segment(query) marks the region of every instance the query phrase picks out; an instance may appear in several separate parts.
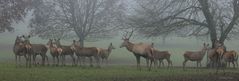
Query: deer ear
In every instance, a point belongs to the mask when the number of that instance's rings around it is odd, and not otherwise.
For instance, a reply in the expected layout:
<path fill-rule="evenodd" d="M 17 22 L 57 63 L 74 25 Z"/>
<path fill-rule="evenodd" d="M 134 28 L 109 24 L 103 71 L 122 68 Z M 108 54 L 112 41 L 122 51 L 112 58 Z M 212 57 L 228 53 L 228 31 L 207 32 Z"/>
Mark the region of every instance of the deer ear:
<path fill-rule="evenodd" d="M 32 36 L 28 35 L 28 39 L 29 38 Z"/>

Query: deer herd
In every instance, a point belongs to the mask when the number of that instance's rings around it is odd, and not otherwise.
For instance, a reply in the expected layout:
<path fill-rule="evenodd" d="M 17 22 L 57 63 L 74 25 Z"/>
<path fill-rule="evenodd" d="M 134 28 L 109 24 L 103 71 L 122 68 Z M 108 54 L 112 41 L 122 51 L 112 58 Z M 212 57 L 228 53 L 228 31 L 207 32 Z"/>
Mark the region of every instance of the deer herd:
<path fill-rule="evenodd" d="M 71 56 L 72 66 L 82 65 L 85 65 L 85 58 L 89 58 L 90 62 L 90 66 L 93 66 L 93 60 L 94 60 L 97 67 L 100 67 L 100 64 L 104 62 L 104 60 L 107 65 L 109 56 L 113 49 L 115 49 L 115 48 L 111 42 L 108 47 L 109 48 L 87 47 L 83 47 L 81 46 L 79 41 L 73 40 L 71 45 L 62 45 L 60 41 L 60 39 L 49 39 L 49 41 L 45 44 L 32 44 L 30 40 L 30 36 L 26 36 L 22 35 L 23 36 L 17 36 L 15 42 L 13 49 L 15 56 L 16 65 L 18 66 L 22 55 L 26 60 L 26 67 L 30 67 L 33 65 L 37 65 L 36 58 L 37 55 L 40 55 L 42 59 L 41 61 L 41 65 L 50 64 L 48 60 L 47 52 L 49 49 L 49 52 L 53 59 L 52 65 L 55 66 L 59 66 L 60 64 L 65 67 L 66 63 L 66 56 Z M 202 66 L 201 62 L 203 59 L 206 54 L 207 56 L 209 61 L 207 61 L 209 67 L 210 66 L 216 65 L 217 67 L 217 73 L 220 68 L 224 71 L 225 67 L 231 63 L 232 63 L 234 68 L 239 66 L 238 65 L 237 61 L 238 59 L 238 55 L 236 51 L 234 50 L 227 51 L 223 43 L 216 41 L 214 44 L 215 48 L 209 48 L 209 44 L 204 43 L 202 49 L 198 51 L 187 51 L 183 54 L 184 60 L 182 64 L 183 65 L 183 69 L 185 70 L 186 64 L 188 61 L 195 61 L 197 65 L 197 68 Z M 136 57 L 137 67 L 141 71 L 140 60 L 141 57 L 146 59 L 146 63 L 149 71 L 152 67 L 152 63 L 156 67 L 160 67 L 162 63 L 162 65 L 164 65 L 163 61 L 164 59 L 167 61 L 168 67 L 172 66 L 172 61 L 170 60 L 171 54 L 167 51 L 161 51 L 154 47 L 154 43 L 149 44 L 140 42 L 141 43 L 136 43 L 130 42 L 130 37 L 132 36 L 133 32 L 126 32 L 126 34 L 124 34 L 122 38 L 123 42 L 120 46 L 120 49 L 124 47 Z"/>

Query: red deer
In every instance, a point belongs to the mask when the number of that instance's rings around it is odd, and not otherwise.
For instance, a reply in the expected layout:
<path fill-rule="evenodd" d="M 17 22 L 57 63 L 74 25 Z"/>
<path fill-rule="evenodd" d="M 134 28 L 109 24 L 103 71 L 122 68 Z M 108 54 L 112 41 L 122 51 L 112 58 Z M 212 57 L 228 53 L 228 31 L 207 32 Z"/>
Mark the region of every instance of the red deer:
<path fill-rule="evenodd" d="M 196 61 L 197 63 L 197 69 L 198 67 L 199 63 L 201 68 L 201 62 L 206 53 L 208 49 L 209 44 L 206 45 L 204 42 L 202 50 L 198 51 L 193 52 L 195 51 L 186 51 L 183 56 L 184 56 L 183 68 L 185 71 L 185 66 L 187 61 Z"/>
<path fill-rule="evenodd" d="M 159 61 L 159 65 L 163 64 L 163 60 L 166 59 L 168 63 L 168 69 L 171 64 L 172 67 L 172 61 L 170 59 L 171 54 L 167 51 L 159 51 L 155 49 L 152 50 L 156 61 L 157 59 Z M 158 65 L 158 67 L 159 67 L 159 66 Z"/>
<path fill-rule="evenodd" d="M 33 62 L 35 66 L 36 64 L 36 56 L 39 55 L 42 57 L 42 65 L 45 65 L 45 61 L 46 59 L 49 66 L 48 56 L 46 54 L 48 49 L 47 48 L 44 44 L 31 44 L 29 39 L 30 37 L 30 35 L 26 37 L 23 35 L 23 36 L 25 40 L 25 47 L 27 48 L 27 52 L 29 57 L 28 56 L 30 67 L 31 65 L 31 57 L 33 57 Z"/>
<path fill-rule="evenodd" d="M 81 47 L 79 41 L 77 41 L 73 40 L 73 45 L 72 43 L 71 49 L 74 50 L 75 53 L 77 57 L 77 65 L 79 60 L 80 62 L 80 57 L 88 57 L 90 60 L 90 66 L 93 67 L 92 61 L 93 61 L 92 57 L 94 57 L 96 62 L 97 62 L 98 66 L 99 67 L 100 67 L 99 62 L 100 64 L 99 59 L 99 50 L 95 47 Z"/>
<path fill-rule="evenodd" d="M 62 59 L 62 64 L 64 67 L 65 63 L 65 57 L 66 55 L 70 55 L 72 59 L 72 65 L 73 67 L 76 63 L 75 64 L 74 52 L 71 48 L 71 46 L 69 46 L 61 45 L 60 40 L 60 39 L 57 40 L 55 39 L 56 44 L 58 48 L 58 50 L 57 48 L 58 52 L 60 55 Z"/>
<path fill-rule="evenodd" d="M 223 56 L 223 60 L 227 62 L 227 64 L 228 62 L 230 67 L 230 63 L 232 63 L 234 68 L 235 68 L 235 62 L 238 68 L 238 63 L 237 62 L 238 56 L 236 51 L 232 50 L 230 51 L 226 51 Z"/>
<path fill-rule="evenodd" d="M 58 49 L 55 43 L 55 41 L 54 43 L 52 39 L 49 39 L 49 42 L 48 40 L 47 45 L 50 51 L 51 56 L 52 54 L 53 60 L 53 65 L 54 65 L 58 66 L 59 64 L 59 56 Z M 57 60 L 57 64 L 55 61 L 55 57 Z"/>
<path fill-rule="evenodd" d="M 20 60 L 22 55 L 23 56 L 24 56 L 26 60 L 26 66 L 27 64 L 27 59 L 25 45 L 24 47 L 23 41 L 21 36 L 17 36 L 15 40 L 15 43 L 13 47 L 13 51 L 15 55 L 15 58 L 16 66 L 18 66 L 18 62 L 21 62 L 21 60 Z"/>
<path fill-rule="evenodd" d="M 100 58 L 101 56 L 102 62 L 103 64 L 104 59 L 108 65 L 108 58 L 113 48 L 114 50 L 115 48 L 111 42 L 107 49 L 99 48 L 100 52 L 99 53 Z"/>
<path fill-rule="evenodd" d="M 144 57 L 146 60 L 147 65 L 149 72 L 151 69 L 151 68 L 153 61 L 155 64 L 154 59 L 154 57 L 152 53 L 152 49 L 151 51 L 152 46 L 150 44 L 140 43 L 136 44 L 129 41 L 129 40 L 133 33 L 133 30 L 130 35 L 127 37 L 126 37 L 128 33 L 128 32 L 123 36 L 122 40 L 125 41 L 121 44 L 120 48 L 125 47 L 126 47 L 127 50 L 133 53 L 136 58 L 137 64 L 137 68 L 141 70 L 140 61 L 140 57 Z M 148 66 L 148 63 L 150 59 L 150 66 Z"/>
<path fill-rule="evenodd" d="M 225 67 L 226 63 L 224 59 L 223 61 L 224 54 L 225 52 L 225 48 L 222 46 L 217 46 L 216 50 L 216 54 L 215 52 L 216 56 L 215 54 L 217 65 L 216 75 L 218 72 L 219 68 L 222 68 L 224 74 L 225 72 Z"/>
<path fill-rule="evenodd" d="M 167 51 L 160 51 L 154 48 L 154 43 L 152 43 L 152 48 L 153 46 L 152 51 L 153 55 L 154 53 L 155 59 L 156 60 L 160 61 L 159 62 L 158 68 L 162 63 L 164 66 L 163 60 L 166 59 L 168 63 L 168 69 L 171 64 L 172 67 L 172 61 L 170 59 L 171 54 Z"/>

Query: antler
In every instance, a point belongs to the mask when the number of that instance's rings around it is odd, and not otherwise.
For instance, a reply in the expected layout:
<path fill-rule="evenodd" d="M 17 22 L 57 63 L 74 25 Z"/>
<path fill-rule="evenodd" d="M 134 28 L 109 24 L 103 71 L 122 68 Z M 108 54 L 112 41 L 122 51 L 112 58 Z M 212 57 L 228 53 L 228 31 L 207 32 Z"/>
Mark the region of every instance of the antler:
<path fill-rule="evenodd" d="M 125 30 L 126 34 L 123 34 L 122 40 L 123 39 L 127 39 L 127 36 L 128 32 L 126 31 Z"/>
<path fill-rule="evenodd" d="M 129 39 L 130 39 L 134 31 L 132 30 L 128 38 Z"/>

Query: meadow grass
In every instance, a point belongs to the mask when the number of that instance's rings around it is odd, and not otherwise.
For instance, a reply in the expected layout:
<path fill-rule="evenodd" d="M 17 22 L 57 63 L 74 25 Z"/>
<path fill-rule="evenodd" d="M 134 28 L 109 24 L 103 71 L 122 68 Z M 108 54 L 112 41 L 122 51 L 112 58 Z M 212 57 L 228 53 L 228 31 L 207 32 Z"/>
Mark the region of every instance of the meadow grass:
<path fill-rule="evenodd" d="M 46 67 L 39 66 L 30 68 L 26 68 L 23 64 L 21 67 L 16 67 L 15 64 L 9 63 L 0 63 L 0 81 L 109 81 L 120 80 L 145 81 L 158 80 L 168 78 L 172 80 L 176 80 L 176 78 L 185 77 L 196 76 L 200 75 L 201 76 L 207 76 L 215 72 L 215 70 L 203 68 L 197 71 L 197 70 L 193 68 L 189 68 L 185 71 L 181 68 L 177 67 L 168 69 L 166 68 L 160 68 L 156 69 L 156 68 L 152 69 L 152 71 L 148 71 L 147 68 L 144 67 L 141 71 L 135 68 L 137 67 L 133 66 L 121 66 L 123 65 L 116 66 L 104 66 L 100 68 L 86 66 L 82 67 L 77 66 L 77 67 L 68 66 L 62 67 L 44 66 Z M 226 70 L 227 72 L 234 73 L 239 73 L 239 71 L 234 69 L 229 69 L 231 70 Z"/>

